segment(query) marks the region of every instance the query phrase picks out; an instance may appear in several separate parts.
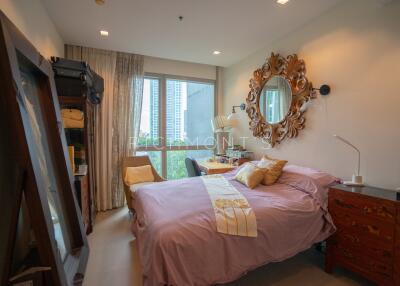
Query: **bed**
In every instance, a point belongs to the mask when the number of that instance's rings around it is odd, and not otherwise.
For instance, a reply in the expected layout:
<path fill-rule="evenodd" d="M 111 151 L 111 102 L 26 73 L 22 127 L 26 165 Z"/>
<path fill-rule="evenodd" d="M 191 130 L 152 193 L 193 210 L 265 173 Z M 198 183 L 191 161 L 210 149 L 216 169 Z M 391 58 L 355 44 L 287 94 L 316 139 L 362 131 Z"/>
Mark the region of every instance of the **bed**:
<path fill-rule="evenodd" d="M 309 248 L 315 243 L 323 241 L 333 233 L 335 229 L 327 209 L 327 189 L 324 183 L 298 168 L 288 166 L 284 171 L 277 183 L 271 186 L 260 185 L 252 190 L 234 180 L 235 170 L 223 175 L 232 185 L 244 195 L 254 212 L 257 220 L 258 237 L 244 237 L 217 233 L 215 217 L 210 199 L 201 178 L 197 177 L 146 185 L 137 190 L 135 205 L 136 214 L 132 224 L 132 230 L 137 239 L 139 257 L 142 268 L 144 285 L 209 285 L 229 282 L 237 279 L 251 270 L 268 263 L 281 261 Z"/>

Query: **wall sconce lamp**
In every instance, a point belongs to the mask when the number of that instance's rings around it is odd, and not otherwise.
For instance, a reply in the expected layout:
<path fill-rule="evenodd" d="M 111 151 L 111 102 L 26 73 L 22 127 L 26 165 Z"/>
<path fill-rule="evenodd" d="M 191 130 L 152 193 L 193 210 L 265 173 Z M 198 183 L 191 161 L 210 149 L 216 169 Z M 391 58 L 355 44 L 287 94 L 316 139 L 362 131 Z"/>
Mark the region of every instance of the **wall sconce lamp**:
<path fill-rule="evenodd" d="M 241 111 L 245 110 L 246 106 L 246 105 L 247 104 L 243 103 L 237 106 L 232 106 L 232 111 L 230 115 L 228 116 L 228 120 L 237 120 L 239 117 L 236 112 L 235 108 L 239 107 Z"/>
<path fill-rule="evenodd" d="M 330 94 L 331 89 L 329 85 L 323 84 L 325 85 L 320 85 L 322 86 L 318 89 L 319 88 L 313 88 L 313 90 L 318 90 L 319 92 L 322 96 L 326 96 L 326 95 Z"/>
<path fill-rule="evenodd" d="M 329 85 L 324 84 L 323 86 L 322 84 L 320 88 L 312 88 L 313 91 L 317 91 L 323 96 L 328 96 L 326 95 L 330 94 L 331 89 Z M 301 112 L 305 112 L 311 103 L 309 102 L 311 101 L 308 101 L 304 102 L 300 109 Z"/>

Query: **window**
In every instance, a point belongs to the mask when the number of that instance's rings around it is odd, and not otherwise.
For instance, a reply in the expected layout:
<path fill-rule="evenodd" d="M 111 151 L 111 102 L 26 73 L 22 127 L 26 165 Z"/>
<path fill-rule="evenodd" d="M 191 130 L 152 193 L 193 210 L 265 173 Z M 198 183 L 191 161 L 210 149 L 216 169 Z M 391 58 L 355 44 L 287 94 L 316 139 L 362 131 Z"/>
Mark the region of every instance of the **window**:
<path fill-rule="evenodd" d="M 166 95 L 167 99 L 166 112 L 166 137 L 167 145 L 172 146 L 177 146 L 212 145 L 213 141 L 213 133 L 211 125 L 211 120 L 214 116 L 214 83 L 206 83 L 167 79 L 166 82 Z"/>
<path fill-rule="evenodd" d="M 196 159 L 211 157 L 213 154 L 213 150 L 179 150 L 175 151 L 167 151 L 167 179 L 178 179 L 182 178 L 187 177 L 187 173 L 185 163 L 185 158 L 190 157 Z"/>
<path fill-rule="evenodd" d="M 187 157 L 202 158 L 213 156 L 214 136 L 211 125 L 211 121 L 215 113 L 215 81 L 184 79 L 168 76 L 145 76 L 141 119 L 138 154 L 148 154 L 158 172 L 168 179 L 177 179 L 187 176 L 184 159 Z"/>
<path fill-rule="evenodd" d="M 141 146 L 155 146 L 159 145 L 159 103 L 160 83 L 159 79 L 155 78 L 144 78 L 143 97 L 141 119 L 141 123 L 140 127 L 138 145 Z"/>

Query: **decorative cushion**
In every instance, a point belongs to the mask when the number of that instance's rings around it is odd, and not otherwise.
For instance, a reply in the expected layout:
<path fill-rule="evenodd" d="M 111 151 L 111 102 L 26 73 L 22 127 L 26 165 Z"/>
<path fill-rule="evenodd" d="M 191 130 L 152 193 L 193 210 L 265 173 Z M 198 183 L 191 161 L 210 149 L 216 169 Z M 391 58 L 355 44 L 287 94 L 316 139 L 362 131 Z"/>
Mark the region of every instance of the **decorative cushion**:
<path fill-rule="evenodd" d="M 271 185 L 275 183 L 278 179 L 282 173 L 283 168 L 287 162 L 286 160 L 281 160 L 269 158 L 268 156 L 264 156 L 258 163 L 257 166 L 260 168 L 264 168 L 267 170 L 264 175 L 264 177 L 261 183 L 264 185 Z"/>
<path fill-rule="evenodd" d="M 145 166 L 133 167 L 127 167 L 125 172 L 124 181 L 126 185 L 131 185 L 144 182 L 154 182 L 154 177 L 151 166 L 149 165 L 143 165 Z"/>
<path fill-rule="evenodd" d="M 246 163 L 245 166 L 240 169 L 234 178 L 237 181 L 243 184 L 252 189 L 259 185 L 262 180 L 263 180 L 266 169 L 263 169 L 258 167 L 251 163 Z"/>

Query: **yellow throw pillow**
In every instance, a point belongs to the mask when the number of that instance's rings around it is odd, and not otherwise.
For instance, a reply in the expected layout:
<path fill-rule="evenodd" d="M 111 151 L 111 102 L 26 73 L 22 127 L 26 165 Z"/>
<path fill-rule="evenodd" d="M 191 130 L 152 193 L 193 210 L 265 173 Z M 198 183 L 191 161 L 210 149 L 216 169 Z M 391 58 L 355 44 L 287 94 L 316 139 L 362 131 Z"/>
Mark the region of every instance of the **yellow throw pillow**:
<path fill-rule="evenodd" d="M 250 163 L 246 163 L 246 165 L 238 172 L 234 178 L 237 181 L 243 184 L 252 189 L 259 185 L 262 180 L 263 180 L 266 169 L 263 169 L 256 166 Z"/>
<path fill-rule="evenodd" d="M 283 168 L 287 162 L 286 160 L 281 160 L 269 158 L 268 156 L 264 156 L 259 162 L 257 165 L 260 168 L 264 168 L 268 170 L 264 173 L 264 177 L 261 183 L 268 186 L 273 184 L 277 181 L 281 174 Z"/>
<path fill-rule="evenodd" d="M 131 185 L 139 183 L 148 182 L 154 182 L 154 177 L 151 166 L 149 165 L 143 165 L 145 166 L 133 167 L 127 167 L 125 173 L 124 180 L 126 185 Z"/>

